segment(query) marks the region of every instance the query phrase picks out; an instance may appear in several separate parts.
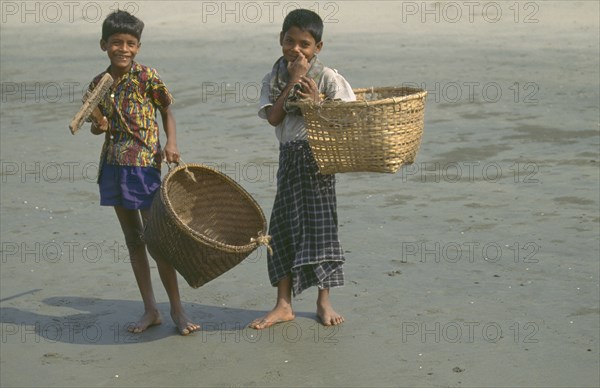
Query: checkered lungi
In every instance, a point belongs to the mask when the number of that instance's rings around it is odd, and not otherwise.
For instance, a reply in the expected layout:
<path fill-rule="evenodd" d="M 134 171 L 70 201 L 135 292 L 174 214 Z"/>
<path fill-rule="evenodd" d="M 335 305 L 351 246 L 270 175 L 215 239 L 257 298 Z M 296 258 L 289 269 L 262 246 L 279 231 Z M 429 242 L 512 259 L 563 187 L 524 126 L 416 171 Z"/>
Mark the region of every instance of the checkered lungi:
<path fill-rule="evenodd" d="M 270 281 L 273 286 L 288 275 L 292 276 L 292 291 L 295 296 L 311 286 L 322 288 L 338 287 L 344 285 L 343 264 L 345 260 L 338 236 L 337 206 L 335 188 L 335 176 L 320 174 L 309 145 L 307 141 L 293 141 L 280 146 L 279 165 L 277 176 L 277 191 L 270 219 L 269 232 L 272 238 L 271 243 L 273 254 L 268 256 L 268 269 Z"/>

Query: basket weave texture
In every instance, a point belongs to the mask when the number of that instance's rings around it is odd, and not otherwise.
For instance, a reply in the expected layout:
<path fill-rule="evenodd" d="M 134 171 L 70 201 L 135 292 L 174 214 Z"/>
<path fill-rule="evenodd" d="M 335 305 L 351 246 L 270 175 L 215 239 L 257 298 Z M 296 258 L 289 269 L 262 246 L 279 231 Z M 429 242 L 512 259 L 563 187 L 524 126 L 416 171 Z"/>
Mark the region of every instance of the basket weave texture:
<path fill-rule="evenodd" d="M 179 165 L 170 170 L 161 183 L 160 192 L 156 194 L 151 207 L 151 216 L 145 228 L 144 236 L 150 255 L 168 260 L 192 288 L 197 288 L 222 274 L 241 262 L 261 244 L 268 245 L 269 237 L 265 235 L 267 226 L 263 211 L 249 193 L 228 176 L 207 166 L 196 164 Z"/>
<path fill-rule="evenodd" d="M 405 87 L 374 87 L 353 90 L 358 100 L 349 102 L 337 101 L 325 101 L 319 104 L 309 101 L 302 101 L 295 104 L 301 108 L 306 124 L 309 143 L 321 173 L 326 174 L 349 172 L 373 172 L 396 173 L 402 165 L 413 163 L 420 146 L 423 132 L 426 91 L 417 88 Z"/>

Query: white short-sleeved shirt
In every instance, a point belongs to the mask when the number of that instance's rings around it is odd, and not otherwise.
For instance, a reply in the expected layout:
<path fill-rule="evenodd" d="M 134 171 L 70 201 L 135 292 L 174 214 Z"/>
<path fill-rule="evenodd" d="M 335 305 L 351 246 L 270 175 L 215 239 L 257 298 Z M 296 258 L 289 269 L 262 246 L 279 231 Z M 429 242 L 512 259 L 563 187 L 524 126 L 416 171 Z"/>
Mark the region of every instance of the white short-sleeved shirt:
<path fill-rule="evenodd" d="M 357 100 L 351 87 L 344 77 L 335 70 L 325 66 L 323 74 L 319 82 L 318 87 L 320 92 L 330 99 L 339 99 L 343 101 L 352 101 Z M 292 115 L 288 114 L 279 125 L 275 126 L 275 132 L 279 142 L 283 144 L 295 140 L 307 140 L 307 133 L 303 117 L 299 115 Z M 258 115 L 260 118 L 267 119 L 266 108 L 274 105 L 269 99 L 270 93 L 270 87 L 271 73 L 267 73 L 262 81 L 262 84 Z"/>

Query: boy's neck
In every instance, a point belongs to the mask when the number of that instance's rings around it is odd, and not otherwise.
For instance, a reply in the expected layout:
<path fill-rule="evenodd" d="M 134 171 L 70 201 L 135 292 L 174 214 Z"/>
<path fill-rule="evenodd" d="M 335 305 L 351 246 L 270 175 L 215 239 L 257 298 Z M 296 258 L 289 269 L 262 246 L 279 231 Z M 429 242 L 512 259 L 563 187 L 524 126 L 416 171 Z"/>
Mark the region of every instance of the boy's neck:
<path fill-rule="evenodd" d="M 119 79 L 120 78 L 124 75 L 130 72 L 130 71 L 133 66 L 133 62 L 129 67 L 125 69 L 121 68 L 117 68 L 111 65 L 109 67 L 108 71 L 115 80 Z"/>

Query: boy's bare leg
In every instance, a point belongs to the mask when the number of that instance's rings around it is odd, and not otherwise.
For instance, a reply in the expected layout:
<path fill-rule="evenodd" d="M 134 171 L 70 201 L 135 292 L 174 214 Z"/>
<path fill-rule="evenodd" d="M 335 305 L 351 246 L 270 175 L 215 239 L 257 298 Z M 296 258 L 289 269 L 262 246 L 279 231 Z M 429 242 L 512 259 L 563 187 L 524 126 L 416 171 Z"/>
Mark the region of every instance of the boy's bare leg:
<path fill-rule="evenodd" d="M 329 289 L 319 289 L 317 303 L 317 315 L 321 321 L 323 325 L 328 326 L 332 326 L 341 324 L 344 320 L 343 316 L 334 311 L 331 305 L 329 295 Z"/>
<path fill-rule="evenodd" d="M 154 257 L 156 262 L 161 280 L 166 291 L 170 302 L 170 314 L 177 328 L 181 335 L 187 335 L 200 329 L 200 325 L 193 323 L 186 314 L 181 303 L 176 271 L 170 263 L 162 258 L 158 257 Z M 149 210 L 142 210 L 142 219 L 147 220 L 149 216 Z"/>
<path fill-rule="evenodd" d="M 115 206 L 115 210 L 125 237 L 126 244 L 129 252 L 131 264 L 137 284 L 141 294 L 144 306 L 144 314 L 136 323 L 129 327 L 129 331 L 133 333 L 140 333 L 150 326 L 161 324 L 161 316 L 157 308 L 151 282 L 150 268 L 146 252 L 145 245 L 140 237 L 143 230 L 141 221 L 137 210 L 130 210 L 119 206 Z"/>
<path fill-rule="evenodd" d="M 273 310 L 272 310 L 264 316 L 253 321 L 249 325 L 249 327 L 259 330 L 267 328 L 275 324 L 288 321 L 295 319 L 295 315 L 292 308 L 291 291 L 292 284 L 291 283 L 291 277 L 289 275 L 277 283 L 277 300 L 276 305 Z"/>
<path fill-rule="evenodd" d="M 161 279 L 169 299 L 171 308 L 170 311 L 171 316 L 177 328 L 181 335 L 187 335 L 200 329 L 200 325 L 192 322 L 187 316 L 181 303 L 178 285 L 176 272 L 173 266 L 169 263 L 161 259 L 156 259 L 159 272 Z"/>

